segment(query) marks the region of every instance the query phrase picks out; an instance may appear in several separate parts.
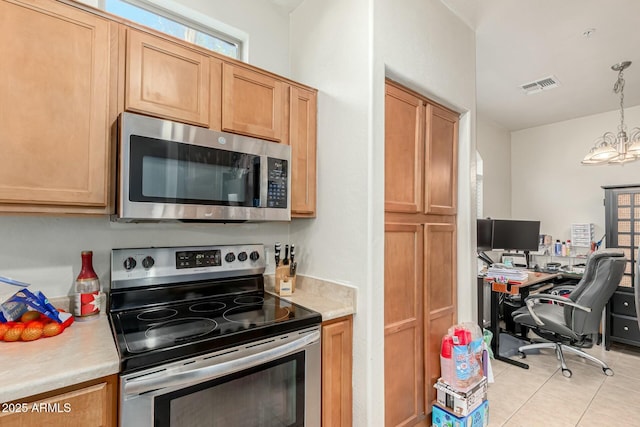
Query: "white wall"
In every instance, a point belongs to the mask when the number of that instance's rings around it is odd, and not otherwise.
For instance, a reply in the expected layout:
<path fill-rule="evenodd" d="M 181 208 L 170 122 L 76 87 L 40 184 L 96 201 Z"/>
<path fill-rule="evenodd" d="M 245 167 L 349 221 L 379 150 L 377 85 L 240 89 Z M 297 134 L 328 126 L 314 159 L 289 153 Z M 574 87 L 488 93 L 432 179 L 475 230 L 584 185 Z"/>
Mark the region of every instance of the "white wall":
<path fill-rule="evenodd" d="M 94 253 L 94 268 L 99 277 L 103 289 L 108 289 L 110 280 L 110 252 L 112 248 L 133 247 L 231 244 L 236 243 L 266 243 L 271 249 L 275 241 L 287 242 L 289 231 L 289 223 L 251 224 L 130 224 L 110 223 L 107 218 L 87 218 L 36 216 L 0 216 L 0 275 L 9 276 L 32 284 L 33 289 L 42 291 L 49 297 L 66 295 L 71 292 L 73 282 L 80 270 L 80 252 L 91 249 Z M 268 271 L 273 271 L 272 258 Z"/>
<path fill-rule="evenodd" d="M 354 413 L 353 425 L 358 426 L 373 426 L 377 423 L 371 417 L 371 401 L 368 396 L 372 381 L 381 379 L 380 370 L 372 370 L 371 360 L 374 356 L 372 348 L 376 340 L 371 337 L 382 329 L 375 330 L 372 319 L 382 313 L 371 303 L 371 248 L 369 243 L 372 235 L 370 223 L 371 201 L 370 181 L 371 155 L 369 106 L 371 94 L 370 27 L 369 0 L 338 1 L 306 0 L 291 14 L 291 77 L 318 88 L 318 157 L 317 166 L 318 182 L 317 219 L 295 221 L 291 226 L 292 238 L 310 253 L 301 266 L 300 273 L 357 286 L 357 314 L 354 319 L 354 362 L 353 369 Z"/>
<path fill-rule="evenodd" d="M 512 162 L 511 166 L 512 182 L 512 213 L 514 218 L 541 220 L 541 233 L 552 235 L 554 239 L 566 240 L 570 235 L 570 223 L 589 222 L 596 224 L 596 238 L 599 239 L 604 233 L 604 191 L 600 186 L 618 184 L 640 184 L 640 162 L 629 163 L 622 166 L 604 165 L 596 166 L 581 166 L 580 162 L 592 146 L 595 139 L 606 131 L 616 132 L 619 121 L 619 111 L 612 111 L 605 113 L 523 130 L 512 133 Z M 631 127 L 640 126 L 640 106 L 625 109 L 625 122 Z"/>
<path fill-rule="evenodd" d="M 483 160 L 483 217 L 489 217 L 501 219 L 511 219 L 511 133 L 506 129 L 479 114 L 477 116 L 477 149 Z"/>

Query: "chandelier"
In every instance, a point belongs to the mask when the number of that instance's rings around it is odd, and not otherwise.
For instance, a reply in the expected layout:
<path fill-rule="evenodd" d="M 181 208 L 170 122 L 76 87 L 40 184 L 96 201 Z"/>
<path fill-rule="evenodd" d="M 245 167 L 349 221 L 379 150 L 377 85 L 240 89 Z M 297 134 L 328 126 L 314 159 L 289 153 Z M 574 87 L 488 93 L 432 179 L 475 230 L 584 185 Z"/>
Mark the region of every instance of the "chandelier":
<path fill-rule="evenodd" d="M 618 133 L 608 132 L 597 138 L 593 146 L 584 158 L 581 163 L 586 165 L 605 164 L 622 164 L 640 159 L 640 128 L 634 127 L 627 135 L 627 127 L 624 121 L 624 84 L 623 71 L 631 65 L 631 61 L 626 61 L 613 65 L 611 69 L 618 72 L 618 77 L 613 89 L 614 93 L 620 94 L 620 123 L 618 126 Z"/>

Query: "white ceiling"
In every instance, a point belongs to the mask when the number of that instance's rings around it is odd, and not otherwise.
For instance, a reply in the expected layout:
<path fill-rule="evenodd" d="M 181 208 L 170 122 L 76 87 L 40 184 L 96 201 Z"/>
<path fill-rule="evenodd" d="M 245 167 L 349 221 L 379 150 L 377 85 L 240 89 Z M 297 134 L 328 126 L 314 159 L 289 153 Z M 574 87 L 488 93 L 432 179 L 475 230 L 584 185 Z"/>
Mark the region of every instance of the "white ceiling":
<path fill-rule="evenodd" d="M 634 62 L 625 72 L 625 107 L 640 105 L 640 0 L 440 0 L 476 31 L 477 91 L 477 109 L 479 114 L 513 131 L 618 109 L 620 97 L 613 93 L 613 86 L 618 74 L 610 69 L 611 65 L 626 60 Z M 554 75 L 561 82 L 558 88 L 526 96 L 519 85 L 549 76 Z M 595 32 L 588 38 L 583 36 L 583 31 L 595 27 Z M 629 127 L 640 126 L 640 123 L 628 123 Z"/>

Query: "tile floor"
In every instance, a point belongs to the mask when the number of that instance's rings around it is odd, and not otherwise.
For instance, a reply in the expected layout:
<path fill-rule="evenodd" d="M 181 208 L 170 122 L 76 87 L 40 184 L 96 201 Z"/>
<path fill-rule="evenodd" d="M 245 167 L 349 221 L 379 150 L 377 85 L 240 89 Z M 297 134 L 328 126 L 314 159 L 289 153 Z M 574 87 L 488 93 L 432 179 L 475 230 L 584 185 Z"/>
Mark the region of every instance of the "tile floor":
<path fill-rule="evenodd" d="M 615 375 L 611 377 L 605 376 L 600 367 L 573 354 L 565 353 L 565 360 L 573 374 L 571 378 L 565 378 L 562 374 L 559 363 L 553 350 L 540 350 L 540 354 L 530 354 L 523 361 L 531 365 L 528 370 L 493 360 L 493 367 L 495 382 L 489 385 L 488 393 L 490 416 L 490 427 L 506 426 L 511 427 L 562 427 L 577 426 L 581 427 L 622 426 L 640 426 L 640 349 L 614 344 L 609 352 L 598 345 L 587 351 L 605 362 L 614 370 Z M 517 355 L 514 360 L 521 360 Z"/>

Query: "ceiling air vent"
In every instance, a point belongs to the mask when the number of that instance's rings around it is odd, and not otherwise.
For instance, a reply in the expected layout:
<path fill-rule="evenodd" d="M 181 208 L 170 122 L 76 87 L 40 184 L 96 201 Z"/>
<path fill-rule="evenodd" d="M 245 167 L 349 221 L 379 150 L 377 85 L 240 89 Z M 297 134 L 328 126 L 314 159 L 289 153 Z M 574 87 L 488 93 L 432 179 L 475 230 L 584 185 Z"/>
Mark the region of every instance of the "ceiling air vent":
<path fill-rule="evenodd" d="M 528 95 L 555 88 L 559 86 L 560 84 L 558 80 L 555 76 L 549 76 L 538 80 L 523 84 L 520 86 L 524 93 Z"/>

